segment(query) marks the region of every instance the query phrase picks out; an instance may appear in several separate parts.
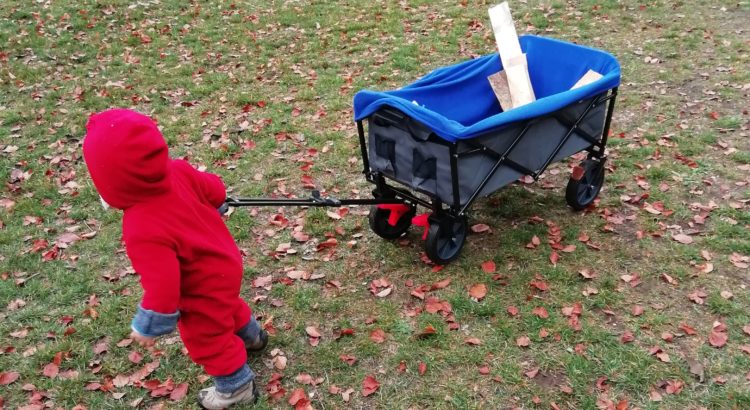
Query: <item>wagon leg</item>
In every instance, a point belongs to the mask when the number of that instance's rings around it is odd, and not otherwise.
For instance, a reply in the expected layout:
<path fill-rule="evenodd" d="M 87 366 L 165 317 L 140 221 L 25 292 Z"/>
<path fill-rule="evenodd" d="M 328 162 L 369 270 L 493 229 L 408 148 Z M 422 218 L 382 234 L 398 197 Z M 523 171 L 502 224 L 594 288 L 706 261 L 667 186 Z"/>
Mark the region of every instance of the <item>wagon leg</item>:
<path fill-rule="evenodd" d="M 592 147 L 586 159 L 579 165 L 575 168 L 566 188 L 566 202 L 576 211 L 582 210 L 588 207 L 596 198 L 600 192 L 604 182 L 606 157 L 606 146 L 617 94 L 617 87 L 614 87 L 608 97 L 609 100 L 605 122 L 602 135 L 599 143 Z"/>

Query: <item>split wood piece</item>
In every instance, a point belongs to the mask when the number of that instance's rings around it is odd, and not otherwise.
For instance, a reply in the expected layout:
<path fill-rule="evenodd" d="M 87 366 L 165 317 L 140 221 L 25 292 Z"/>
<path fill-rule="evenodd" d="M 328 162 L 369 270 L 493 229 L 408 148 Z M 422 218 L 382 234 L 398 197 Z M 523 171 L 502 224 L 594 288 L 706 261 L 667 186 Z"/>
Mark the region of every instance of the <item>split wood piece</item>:
<path fill-rule="evenodd" d="M 493 90 L 503 111 L 507 111 L 513 108 L 511 96 L 505 71 L 500 71 L 500 72 L 490 75 L 488 79 Z"/>
<path fill-rule="evenodd" d="M 594 82 L 604 77 L 599 73 L 590 69 L 571 87 L 571 90 L 575 89 Z"/>

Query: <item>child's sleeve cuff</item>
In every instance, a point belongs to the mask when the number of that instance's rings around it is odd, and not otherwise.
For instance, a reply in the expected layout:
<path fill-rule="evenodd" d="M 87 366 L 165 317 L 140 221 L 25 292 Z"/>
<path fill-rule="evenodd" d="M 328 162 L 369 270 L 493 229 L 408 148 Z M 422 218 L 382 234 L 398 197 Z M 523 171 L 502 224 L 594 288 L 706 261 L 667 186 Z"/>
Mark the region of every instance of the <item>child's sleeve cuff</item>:
<path fill-rule="evenodd" d="M 131 323 L 131 328 L 142 335 L 148 337 L 155 337 L 167 334 L 174 331 L 179 318 L 179 311 L 169 314 L 165 314 L 142 308 L 139 304 L 135 315 Z"/>

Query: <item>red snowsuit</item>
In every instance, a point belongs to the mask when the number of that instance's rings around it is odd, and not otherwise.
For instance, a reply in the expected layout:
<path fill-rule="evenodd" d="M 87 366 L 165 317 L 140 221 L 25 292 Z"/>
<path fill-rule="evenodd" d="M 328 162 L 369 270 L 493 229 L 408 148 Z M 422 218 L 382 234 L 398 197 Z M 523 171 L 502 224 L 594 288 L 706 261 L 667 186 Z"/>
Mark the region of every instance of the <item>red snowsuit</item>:
<path fill-rule="evenodd" d="M 170 159 L 165 140 L 154 122 L 144 115 L 128 110 L 112 110 L 91 116 L 83 146 L 84 158 L 95 186 L 103 199 L 111 206 L 123 210 L 122 231 L 127 253 L 135 270 L 139 274 L 144 293 L 139 310 L 157 316 L 179 318 L 180 335 L 193 361 L 203 366 L 209 375 L 221 376 L 230 374 L 246 364 L 246 352 L 243 340 L 234 333 L 250 322 L 251 310 L 240 296 L 243 267 L 240 252 L 217 210 L 225 199 L 225 187 L 217 175 L 196 171 L 188 162 Z"/>

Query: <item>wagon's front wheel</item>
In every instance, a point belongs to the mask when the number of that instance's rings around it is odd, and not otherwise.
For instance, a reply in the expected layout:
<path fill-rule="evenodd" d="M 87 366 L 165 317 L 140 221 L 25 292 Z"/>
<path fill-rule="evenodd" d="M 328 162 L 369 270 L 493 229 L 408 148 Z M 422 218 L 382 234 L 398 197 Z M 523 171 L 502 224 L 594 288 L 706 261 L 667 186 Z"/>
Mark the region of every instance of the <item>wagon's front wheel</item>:
<path fill-rule="evenodd" d="M 595 200 L 602 188 L 604 181 L 604 172 L 605 174 L 604 160 L 587 159 L 579 165 L 583 170 L 582 176 L 577 180 L 571 177 L 567 185 L 566 192 L 566 201 L 574 210 L 579 211 L 585 209 Z"/>
<path fill-rule="evenodd" d="M 455 217 L 445 214 L 431 216 L 429 220 L 429 228 L 425 244 L 425 251 L 430 260 L 439 265 L 444 265 L 458 258 L 465 241 L 467 233 L 467 221 L 465 217 Z"/>
<path fill-rule="evenodd" d="M 400 215 L 393 226 L 389 221 L 392 212 L 396 212 L 396 210 L 388 209 L 376 206 L 370 208 L 369 221 L 369 226 L 374 233 L 383 238 L 390 240 L 399 238 L 410 228 L 412 219 L 416 213 L 416 207 L 410 207 L 407 211 Z"/>

